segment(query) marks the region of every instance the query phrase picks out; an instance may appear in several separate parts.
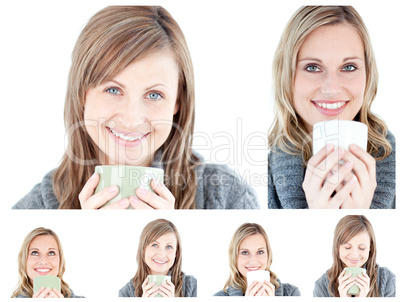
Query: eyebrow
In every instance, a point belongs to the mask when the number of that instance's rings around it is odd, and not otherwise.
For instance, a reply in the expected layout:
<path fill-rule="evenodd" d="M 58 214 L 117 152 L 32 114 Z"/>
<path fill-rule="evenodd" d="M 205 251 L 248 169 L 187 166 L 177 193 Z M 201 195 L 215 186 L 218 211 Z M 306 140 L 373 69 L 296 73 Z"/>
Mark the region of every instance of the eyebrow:
<path fill-rule="evenodd" d="M 322 60 L 321 60 L 317 58 L 306 57 L 306 58 L 301 59 L 296 62 L 309 61 L 315 61 L 321 63 L 322 63 Z M 343 59 L 343 63 L 344 62 L 351 60 L 356 60 L 365 61 L 361 58 L 356 56 L 352 57 L 347 57 Z"/>

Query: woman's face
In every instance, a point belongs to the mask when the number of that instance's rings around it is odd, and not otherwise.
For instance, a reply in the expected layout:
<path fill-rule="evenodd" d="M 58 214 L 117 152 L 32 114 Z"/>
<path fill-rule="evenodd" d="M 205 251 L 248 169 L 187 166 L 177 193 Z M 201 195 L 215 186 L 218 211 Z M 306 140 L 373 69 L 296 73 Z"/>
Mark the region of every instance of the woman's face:
<path fill-rule="evenodd" d="M 237 268 L 246 281 L 247 277 L 247 272 L 251 271 L 260 270 L 266 270 L 267 266 L 268 256 L 267 250 L 267 246 L 266 242 L 264 238 L 261 234 L 254 234 L 256 235 L 251 235 L 243 239 L 240 244 L 238 252 Z"/>
<path fill-rule="evenodd" d="M 49 235 L 39 235 L 34 238 L 31 242 L 28 248 L 28 254 L 26 262 L 26 272 L 30 280 L 34 280 L 34 278 L 43 275 L 50 275 L 57 276 L 59 271 L 60 258 L 58 245 L 56 240 L 53 236 Z"/>
<path fill-rule="evenodd" d="M 175 261 L 177 248 L 177 238 L 173 232 L 166 233 L 168 234 L 163 235 L 156 240 L 150 244 L 145 248 L 145 261 L 146 265 L 150 268 L 152 275 L 167 275 L 169 270 L 173 265 Z"/>
<path fill-rule="evenodd" d="M 314 124 L 321 121 L 336 119 L 345 120 L 353 120 L 362 106 L 366 82 L 364 47 L 363 42 L 357 31 L 351 25 L 345 24 L 320 26 L 309 34 L 301 46 L 297 58 L 296 69 L 294 83 L 294 108 L 301 118 L 308 131 L 311 133 Z"/>
<path fill-rule="evenodd" d="M 370 236 L 367 231 L 362 231 L 355 236 L 349 241 L 347 243 L 343 244 L 339 247 L 339 255 L 341 260 L 346 267 L 362 267 L 367 261 L 369 256 L 370 248 Z"/>
<path fill-rule="evenodd" d="M 173 115 L 179 110 L 176 101 L 178 92 L 179 70 L 174 57 L 169 51 L 151 54 L 130 64 L 121 72 L 111 80 L 89 90 L 86 94 L 86 98 L 84 118 L 87 131 L 94 142 L 107 156 L 110 164 L 116 164 L 146 166 L 150 166 L 154 153 L 166 140 L 172 128 Z"/>

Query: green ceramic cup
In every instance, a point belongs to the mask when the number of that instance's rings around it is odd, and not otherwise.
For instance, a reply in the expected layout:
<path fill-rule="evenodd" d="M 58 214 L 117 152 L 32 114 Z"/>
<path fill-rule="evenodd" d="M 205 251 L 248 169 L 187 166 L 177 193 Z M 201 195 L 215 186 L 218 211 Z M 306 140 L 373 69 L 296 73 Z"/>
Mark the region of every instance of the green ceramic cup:
<path fill-rule="evenodd" d="M 60 280 L 57 276 L 49 275 L 42 275 L 35 278 L 34 277 L 33 283 L 33 287 L 34 293 L 38 291 L 42 286 L 46 288 L 57 289 L 59 292 L 61 289 L 61 284 Z"/>
<path fill-rule="evenodd" d="M 362 268 L 358 267 L 346 267 L 345 270 L 345 275 L 352 273 L 351 277 L 349 278 L 353 278 L 360 274 L 364 273 L 362 272 L 366 273 L 366 270 Z M 353 285 L 348 291 L 348 294 L 353 295 L 358 295 L 360 291 L 360 289 L 357 285 Z"/>
<path fill-rule="evenodd" d="M 95 167 L 95 172 L 100 175 L 100 180 L 95 192 L 95 194 L 107 187 L 113 185 L 117 185 L 119 188 L 119 192 L 117 196 L 103 205 L 103 207 L 109 204 L 134 195 L 136 196 L 135 191 L 139 186 L 148 190 L 153 191 L 150 185 L 152 179 L 155 179 L 159 183 L 163 183 L 164 177 L 164 173 L 163 169 L 147 167 L 128 166 L 118 165 L 104 165 Z M 128 207 L 132 210 L 132 206 Z"/>
<path fill-rule="evenodd" d="M 167 280 L 171 281 L 171 276 L 165 275 L 148 275 L 149 283 L 154 282 L 155 282 L 154 288 L 156 286 L 160 286 L 161 284 Z M 154 297 L 163 297 L 162 295 L 158 294 Z"/>

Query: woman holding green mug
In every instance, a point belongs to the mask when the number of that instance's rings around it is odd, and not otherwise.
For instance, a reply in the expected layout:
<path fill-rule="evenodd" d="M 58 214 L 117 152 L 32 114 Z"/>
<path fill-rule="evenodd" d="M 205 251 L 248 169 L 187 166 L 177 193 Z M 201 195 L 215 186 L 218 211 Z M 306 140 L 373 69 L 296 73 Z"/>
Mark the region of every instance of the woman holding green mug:
<path fill-rule="evenodd" d="M 197 280 L 193 276 L 185 275 L 182 271 L 182 245 L 179 233 L 175 225 L 170 221 L 163 219 L 157 219 L 147 224 L 141 234 L 137 254 L 137 261 L 138 267 L 135 275 L 119 292 L 119 297 L 153 297 L 157 296 L 168 297 L 197 297 Z M 154 281 L 161 278 L 166 280 L 159 285 Z M 163 276 L 168 276 L 171 278 L 163 278 Z"/>
<path fill-rule="evenodd" d="M 362 215 L 347 215 L 338 222 L 334 233 L 333 248 L 333 265 L 329 270 L 316 281 L 313 293 L 315 297 L 348 297 L 352 296 L 361 297 L 395 297 L 395 275 L 388 269 L 384 267 L 380 267 L 376 262 L 376 255 L 377 255 L 375 234 L 372 226 L 368 219 Z M 353 278 L 351 273 L 348 268 L 352 268 L 350 271 L 360 268 L 364 269 Z M 359 288 L 353 293 L 350 288 L 355 287 Z"/>

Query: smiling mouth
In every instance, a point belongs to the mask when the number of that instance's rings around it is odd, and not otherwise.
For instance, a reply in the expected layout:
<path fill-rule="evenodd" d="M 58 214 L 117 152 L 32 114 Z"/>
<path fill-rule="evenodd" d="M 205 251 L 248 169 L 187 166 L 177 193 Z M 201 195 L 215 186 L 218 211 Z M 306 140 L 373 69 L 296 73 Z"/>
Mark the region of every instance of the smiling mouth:
<path fill-rule="evenodd" d="M 129 136 L 127 136 L 121 133 L 115 131 L 108 127 L 107 127 L 110 131 L 113 134 L 118 138 L 120 138 L 127 141 L 133 141 L 140 140 L 148 134 L 148 133 L 135 137 Z"/>
<path fill-rule="evenodd" d="M 158 264 L 165 264 L 168 262 L 166 261 L 162 261 L 154 259 L 153 260 L 154 262 Z"/>
<path fill-rule="evenodd" d="M 51 269 L 47 268 L 38 268 L 34 269 L 36 272 L 41 273 L 47 273 L 51 271 Z"/>
<path fill-rule="evenodd" d="M 245 268 L 249 271 L 255 271 L 260 269 L 260 267 L 247 267 Z"/>
<path fill-rule="evenodd" d="M 322 108 L 332 110 L 336 110 L 342 108 L 348 101 L 337 102 L 331 103 L 321 102 L 315 101 L 311 101 L 314 103 L 318 106 Z"/>

